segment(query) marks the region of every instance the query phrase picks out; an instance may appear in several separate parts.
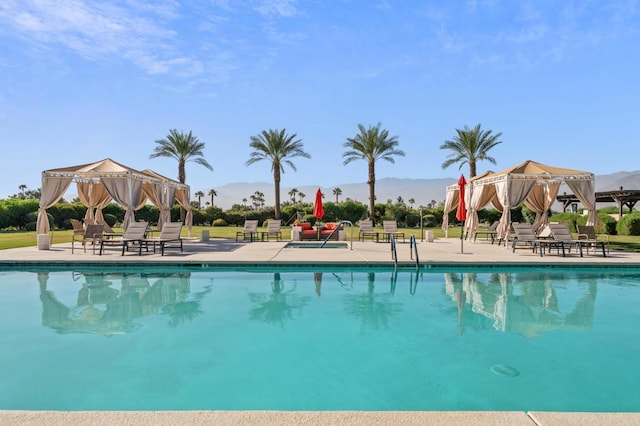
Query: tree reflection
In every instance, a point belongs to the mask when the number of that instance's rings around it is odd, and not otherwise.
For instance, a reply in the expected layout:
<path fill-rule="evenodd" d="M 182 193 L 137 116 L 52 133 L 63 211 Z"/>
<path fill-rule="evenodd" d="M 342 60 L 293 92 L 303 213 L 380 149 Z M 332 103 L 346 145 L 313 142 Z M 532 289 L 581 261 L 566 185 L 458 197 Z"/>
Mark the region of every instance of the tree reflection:
<path fill-rule="evenodd" d="M 378 330 L 382 328 L 388 328 L 390 318 L 395 315 L 401 312 L 401 304 L 392 302 L 392 293 L 380 294 L 375 294 L 375 273 L 369 272 L 367 275 L 367 292 L 363 294 L 350 294 L 346 296 L 346 310 L 347 314 L 359 318 L 361 331 Z"/>
<path fill-rule="evenodd" d="M 271 324 L 276 324 L 283 328 L 286 321 L 294 319 L 294 313 L 300 310 L 310 302 L 310 297 L 301 297 L 295 294 L 296 285 L 295 280 L 290 290 L 285 290 L 285 285 L 279 272 L 275 272 L 271 284 L 272 290 L 270 294 L 260 293 L 249 293 L 249 299 L 254 305 L 249 312 L 250 319 Z"/>

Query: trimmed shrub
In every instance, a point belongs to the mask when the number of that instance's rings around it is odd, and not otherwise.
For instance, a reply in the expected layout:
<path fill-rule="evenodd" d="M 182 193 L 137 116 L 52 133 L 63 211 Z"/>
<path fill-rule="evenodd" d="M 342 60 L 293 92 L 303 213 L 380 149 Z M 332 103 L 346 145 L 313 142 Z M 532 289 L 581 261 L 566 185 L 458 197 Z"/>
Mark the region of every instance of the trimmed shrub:
<path fill-rule="evenodd" d="M 223 219 L 222 218 L 218 218 L 213 221 L 213 226 L 227 226 L 227 222 Z"/>
<path fill-rule="evenodd" d="M 112 214 L 106 213 L 108 214 L 103 214 L 104 219 L 107 224 L 111 227 L 115 226 L 115 225 L 118 221 L 116 216 Z"/>
<path fill-rule="evenodd" d="M 558 213 L 549 217 L 549 222 L 554 222 L 563 223 L 567 224 L 572 232 L 577 232 L 576 228 L 576 224 L 581 220 L 581 216 L 576 213 Z M 586 218 L 585 221 L 586 224 Z"/>
<path fill-rule="evenodd" d="M 632 236 L 636 236 L 640 235 L 640 212 L 633 212 L 633 213 L 623 216 L 617 224 L 617 233 L 620 235 Z"/>
<path fill-rule="evenodd" d="M 431 214 L 427 214 L 423 216 L 423 227 L 435 227 L 437 224 L 435 215 Z"/>
<path fill-rule="evenodd" d="M 406 226 L 412 228 L 418 227 L 420 224 L 420 216 L 415 214 L 407 214 L 405 219 L 406 221 Z"/>

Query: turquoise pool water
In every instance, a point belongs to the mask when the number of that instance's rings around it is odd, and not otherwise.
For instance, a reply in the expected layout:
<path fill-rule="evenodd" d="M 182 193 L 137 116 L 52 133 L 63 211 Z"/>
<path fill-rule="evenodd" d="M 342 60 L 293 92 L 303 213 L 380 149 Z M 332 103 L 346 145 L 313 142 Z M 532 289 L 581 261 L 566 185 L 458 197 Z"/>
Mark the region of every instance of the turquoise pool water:
<path fill-rule="evenodd" d="M 476 410 L 640 411 L 640 331 L 640 269 L 476 269 L 408 271 L 370 268 L 321 269 L 317 268 L 244 269 L 128 267 L 120 269 L 31 270 L 11 269 L 0 271 L 0 409 L 65 410 Z"/>

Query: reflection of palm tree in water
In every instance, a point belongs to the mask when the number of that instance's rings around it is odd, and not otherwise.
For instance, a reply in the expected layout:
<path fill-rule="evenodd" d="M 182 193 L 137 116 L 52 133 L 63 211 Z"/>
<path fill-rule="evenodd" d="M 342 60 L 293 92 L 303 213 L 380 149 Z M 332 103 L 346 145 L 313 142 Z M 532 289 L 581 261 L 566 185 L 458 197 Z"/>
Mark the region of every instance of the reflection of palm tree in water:
<path fill-rule="evenodd" d="M 455 294 L 458 311 L 458 325 L 457 330 L 459 334 L 462 334 L 464 330 L 463 320 L 464 306 L 466 299 L 465 294 L 460 287 L 459 289 L 457 289 Z"/>
<path fill-rule="evenodd" d="M 317 295 L 317 296 L 321 296 L 322 277 L 322 273 L 320 272 L 314 272 L 314 279 L 315 291 Z"/>
<path fill-rule="evenodd" d="M 367 293 L 354 295 L 350 294 L 346 296 L 347 308 L 347 314 L 360 318 L 361 324 L 361 330 L 364 331 L 368 329 L 375 330 L 388 327 L 389 319 L 401 311 L 401 304 L 391 302 L 392 293 L 384 294 L 375 294 L 375 273 L 371 272 L 367 274 Z"/>
<path fill-rule="evenodd" d="M 301 309 L 309 303 L 310 297 L 300 297 L 295 294 L 295 281 L 292 288 L 287 291 L 284 290 L 284 284 L 279 273 L 274 273 L 271 285 L 272 290 L 271 294 L 257 293 L 249 293 L 250 301 L 256 305 L 251 308 L 249 313 L 250 319 L 264 322 L 277 324 L 282 328 L 286 320 L 290 320 L 294 318 L 294 312 Z"/>

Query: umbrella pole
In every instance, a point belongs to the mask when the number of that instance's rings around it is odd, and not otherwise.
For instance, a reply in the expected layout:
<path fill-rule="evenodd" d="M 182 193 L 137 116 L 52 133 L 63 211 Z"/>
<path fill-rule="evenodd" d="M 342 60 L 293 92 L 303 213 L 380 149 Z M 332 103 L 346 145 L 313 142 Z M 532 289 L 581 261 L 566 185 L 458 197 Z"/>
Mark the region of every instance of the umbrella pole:
<path fill-rule="evenodd" d="M 461 253 L 464 253 L 463 246 L 464 237 L 465 221 L 462 221 L 461 235 L 460 237 L 461 249 Z"/>

